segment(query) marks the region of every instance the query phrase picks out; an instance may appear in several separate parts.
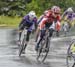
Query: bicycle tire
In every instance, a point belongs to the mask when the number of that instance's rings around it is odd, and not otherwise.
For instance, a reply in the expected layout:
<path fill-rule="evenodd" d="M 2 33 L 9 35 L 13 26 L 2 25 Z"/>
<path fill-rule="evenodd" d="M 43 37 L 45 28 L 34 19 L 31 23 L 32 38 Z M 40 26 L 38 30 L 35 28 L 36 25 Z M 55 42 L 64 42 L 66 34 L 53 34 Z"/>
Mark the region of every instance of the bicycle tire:
<path fill-rule="evenodd" d="M 41 42 L 40 41 L 40 46 L 38 52 L 37 61 L 39 61 L 40 56 L 41 58 L 41 53 L 43 53 L 43 50 L 42 52 L 43 48 L 44 45 L 42 44 L 43 38 Z M 46 53 L 41 61 L 42 62 L 44 62 L 48 54 L 49 50 L 49 47 L 47 47 L 48 51 L 44 52 L 45 53 Z M 47 41 L 46 39 L 46 45 L 50 44 L 49 43 L 48 39 Z"/>
<path fill-rule="evenodd" d="M 22 41 L 22 43 L 19 50 L 19 55 L 20 57 L 24 48 L 25 38 L 25 37 L 24 37 Z"/>
<path fill-rule="evenodd" d="M 73 65 L 75 61 L 73 54 L 70 52 L 71 47 L 74 42 L 72 42 L 69 47 L 67 51 L 67 58 L 66 59 L 67 67 L 73 67 Z"/>
<path fill-rule="evenodd" d="M 68 55 L 66 59 L 67 67 L 72 67 L 74 63 L 74 58 L 72 57 L 68 57 Z"/>
<path fill-rule="evenodd" d="M 46 54 L 43 60 L 41 61 L 44 62 L 47 56 L 49 51 L 50 43 L 49 38 L 47 38 L 47 44 L 46 42 L 47 49 Z M 48 46 L 47 47 L 47 45 L 48 45 Z"/>

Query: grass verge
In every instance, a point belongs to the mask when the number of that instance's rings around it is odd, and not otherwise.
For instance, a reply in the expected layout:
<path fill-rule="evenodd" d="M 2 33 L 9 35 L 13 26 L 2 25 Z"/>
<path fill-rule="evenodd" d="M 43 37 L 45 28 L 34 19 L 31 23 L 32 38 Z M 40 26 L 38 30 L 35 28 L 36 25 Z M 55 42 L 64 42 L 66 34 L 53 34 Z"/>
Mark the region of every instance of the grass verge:
<path fill-rule="evenodd" d="M 15 16 L 15 17 L 4 16 L 0 16 L 0 27 L 18 27 L 19 24 L 22 18 L 20 17 Z"/>

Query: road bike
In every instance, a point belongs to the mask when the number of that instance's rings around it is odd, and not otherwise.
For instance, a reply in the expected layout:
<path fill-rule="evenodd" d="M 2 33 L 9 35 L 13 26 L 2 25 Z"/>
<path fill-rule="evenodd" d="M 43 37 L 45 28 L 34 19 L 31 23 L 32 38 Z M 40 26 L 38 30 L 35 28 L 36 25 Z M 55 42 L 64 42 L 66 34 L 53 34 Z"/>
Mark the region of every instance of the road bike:
<path fill-rule="evenodd" d="M 75 52 L 71 50 L 73 49 L 72 48 L 73 46 L 75 50 L 75 41 L 73 40 L 69 46 L 68 50 L 67 51 L 67 58 L 66 59 L 67 67 L 75 67 Z"/>
<path fill-rule="evenodd" d="M 50 29 L 47 29 L 44 36 L 41 41 L 39 45 L 39 47 L 37 53 L 37 61 L 44 62 L 49 52 L 50 44 L 51 37 L 49 37 L 50 33 Z"/>

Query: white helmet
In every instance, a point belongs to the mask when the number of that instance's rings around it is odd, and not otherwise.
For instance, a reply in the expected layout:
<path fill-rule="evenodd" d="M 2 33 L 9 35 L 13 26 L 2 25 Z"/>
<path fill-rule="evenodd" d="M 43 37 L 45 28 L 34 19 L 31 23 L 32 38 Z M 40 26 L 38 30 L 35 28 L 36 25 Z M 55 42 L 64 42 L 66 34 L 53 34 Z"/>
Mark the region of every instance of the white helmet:
<path fill-rule="evenodd" d="M 48 10 L 46 10 L 45 9 L 44 14 L 47 14 L 48 12 Z"/>
<path fill-rule="evenodd" d="M 34 11 L 30 11 L 28 15 L 29 15 L 30 18 L 32 18 L 36 17 L 36 15 Z"/>
<path fill-rule="evenodd" d="M 69 12 L 73 12 L 73 11 L 72 7 L 71 7 L 66 10 Z"/>
<path fill-rule="evenodd" d="M 60 7 L 56 6 L 54 6 L 50 9 L 55 13 L 60 13 L 61 10 Z"/>

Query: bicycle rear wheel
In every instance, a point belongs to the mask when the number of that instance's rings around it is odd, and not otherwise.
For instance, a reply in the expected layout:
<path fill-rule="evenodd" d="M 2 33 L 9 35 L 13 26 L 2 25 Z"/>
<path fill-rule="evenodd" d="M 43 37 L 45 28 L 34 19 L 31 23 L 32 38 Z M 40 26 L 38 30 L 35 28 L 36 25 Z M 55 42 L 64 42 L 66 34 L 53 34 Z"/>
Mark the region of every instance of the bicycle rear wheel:
<path fill-rule="evenodd" d="M 50 41 L 47 39 L 43 40 L 45 39 L 43 39 L 40 44 L 40 46 L 37 53 L 37 61 L 44 62 L 48 54 L 49 50 L 49 46 L 46 47 L 46 45 L 50 45 Z"/>

